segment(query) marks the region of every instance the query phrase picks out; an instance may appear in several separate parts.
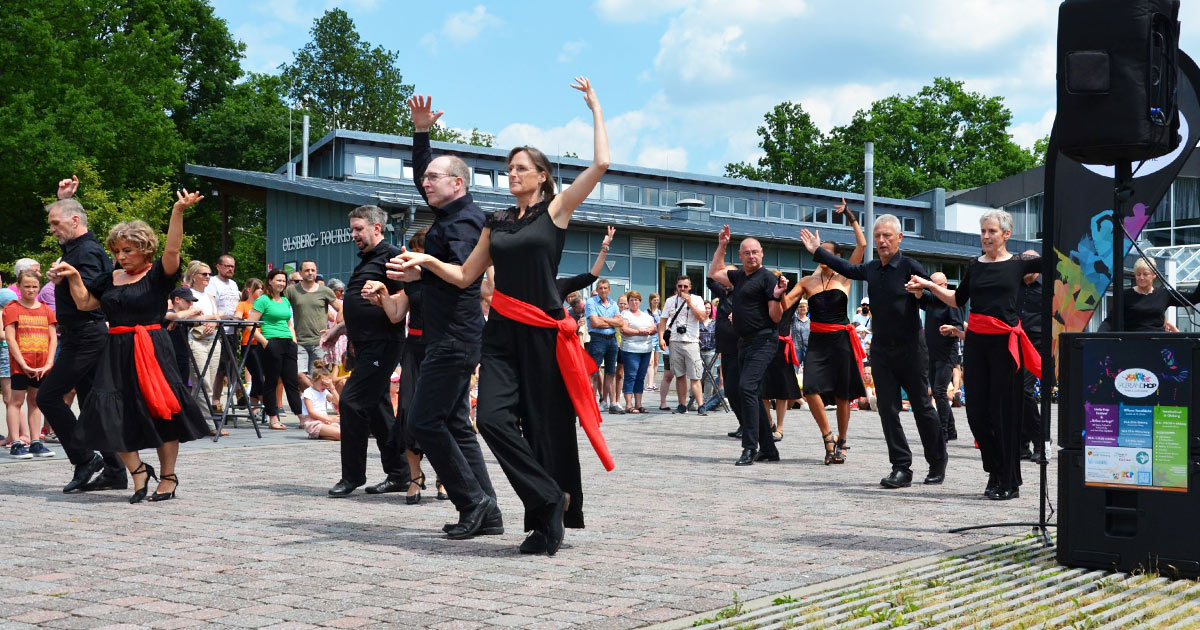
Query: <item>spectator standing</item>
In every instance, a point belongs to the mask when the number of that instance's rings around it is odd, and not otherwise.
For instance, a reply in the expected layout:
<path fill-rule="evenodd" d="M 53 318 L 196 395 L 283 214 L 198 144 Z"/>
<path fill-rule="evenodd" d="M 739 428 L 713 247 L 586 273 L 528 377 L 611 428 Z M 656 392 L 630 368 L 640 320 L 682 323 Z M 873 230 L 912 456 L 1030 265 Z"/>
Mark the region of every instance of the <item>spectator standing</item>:
<path fill-rule="evenodd" d="M 241 351 L 245 357 L 244 366 L 250 376 L 250 390 L 249 395 L 251 404 L 261 404 L 262 398 L 265 394 L 265 378 L 263 370 L 263 348 L 259 343 L 256 337 L 252 335 L 250 329 L 246 328 L 242 332 L 239 342 Z M 254 303 L 265 291 L 263 283 L 259 278 L 249 278 L 240 296 L 241 300 L 236 307 L 236 319 L 249 320 Z M 269 393 L 275 396 L 275 391 Z"/>
<path fill-rule="evenodd" d="M 699 346 L 699 327 L 708 317 L 704 310 L 704 299 L 691 293 L 691 279 L 686 276 L 680 276 L 677 281 L 675 294 L 666 300 L 658 327 L 658 337 L 660 348 L 668 348 L 672 358 L 671 367 L 676 378 L 677 407 L 674 412 L 678 414 L 686 414 L 689 387 L 693 397 L 698 401 L 698 415 L 708 415 L 702 406 L 703 394 L 700 380 L 702 376 L 703 367 Z"/>
<path fill-rule="evenodd" d="M 645 390 L 650 391 L 658 391 L 657 374 L 660 355 L 657 343 L 653 343 L 645 384 Z M 661 313 L 661 303 L 660 296 L 656 293 L 651 293 L 647 299 L 648 307 L 646 310 L 651 316 L 657 329 Z"/>
<path fill-rule="evenodd" d="M 697 401 L 697 405 L 707 410 L 714 410 L 720 404 L 714 398 L 712 371 L 717 353 L 716 347 L 715 316 L 715 310 L 712 302 L 705 300 L 704 309 L 707 315 L 707 319 L 701 323 L 699 331 L 699 348 L 703 367 L 702 376 L 703 401 Z"/>
<path fill-rule="evenodd" d="M 53 457 L 56 453 L 46 448 L 41 438 L 42 428 L 42 415 L 36 403 L 37 390 L 44 375 L 51 369 L 57 346 L 55 313 L 35 299 L 40 288 L 40 272 L 28 267 L 18 273 L 17 282 L 21 297 L 3 307 L 3 324 L 10 357 L 11 392 L 7 400 L 7 421 L 11 443 L 10 456 L 23 459 L 31 457 Z M 21 412 L 28 398 L 28 408 L 24 419 Z"/>
<path fill-rule="evenodd" d="M 621 348 L 624 365 L 623 393 L 625 397 L 626 409 L 629 413 L 646 413 L 642 400 L 646 373 L 657 329 L 651 316 L 640 308 L 642 300 L 640 293 L 632 290 L 628 295 L 629 309 L 621 313 L 624 322 L 621 327 L 622 337 L 622 344 Z"/>
<path fill-rule="evenodd" d="M 310 386 L 309 375 L 324 357 L 324 351 L 320 344 L 322 333 L 328 329 L 328 309 L 332 308 L 336 310 L 341 308 L 332 289 L 317 283 L 317 264 L 311 260 L 304 260 L 300 265 L 301 282 L 286 287 L 284 294 L 292 305 L 294 317 L 294 325 L 298 346 L 298 363 L 300 388 L 305 389 Z"/>
<path fill-rule="evenodd" d="M 228 320 L 237 319 L 237 305 L 241 299 L 237 283 L 232 279 L 237 265 L 232 255 L 225 254 L 218 258 L 216 269 L 216 276 L 211 278 L 204 292 L 215 301 L 218 318 Z M 221 397 L 228 374 L 236 371 L 239 345 L 235 327 L 223 325 L 217 334 L 221 348 L 216 351 L 220 354 L 213 359 L 218 365 L 213 385 L 212 395 L 215 409 L 221 411 Z"/>
<path fill-rule="evenodd" d="M 214 398 L 209 407 L 215 413 L 219 405 L 215 398 L 213 387 L 220 358 L 213 349 L 218 340 L 216 324 L 207 323 L 193 326 L 189 332 L 189 346 L 196 371 L 200 373 L 201 382 L 193 383 L 193 395 L 198 399 L 206 392 Z M 193 260 L 188 265 L 184 274 L 184 281 L 191 289 L 196 298 L 196 306 L 201 309 L 201 315 L 196 319 L 211 320 L 219 319 L 216 302 L 206 291 L 212 275 L 211 268 L 201 261 Z M 210 427 L 210 431 L 215 433 L 216 425 L 211 414 L 205 414 Z"/>
<path fill-rule="evenodd" d="M 597 284 L 596 295 L 587 301 L 585 312 L 588 318 L 590 342 L 587 346 L 588 353 L 596 363 L 597 373 L 593 380 L 596 389 L 600 396 L 600 408 L 615 413 L 622 411 L 616 395 L 616 380 L 618 347 L 616 333 L 622 323 L 619 306 L 616 300 L 610 299 L 610 282 L 606 279 L 600 279 Z M 607 247 L 602 247 L 602 251 L 607 251 Z"/>
<path fill-rule="evenodd" d="M 948 391 L 953 377 L 953 364 L 959 340 L 964 337 L 964 320 L 961 309 L 955 306 L 949 306 L 938 300 L 929 300 L 922 303 L 925 313 L 924 329 L 929 356 L 928 374 L 932 395 L 938 413 L 944 440 L 949 441 L 957 437 Z M 949 287 L 945 273 L 935 272 L 929 277 L 933 283 L 944 288 Z"/>
<path fill-rule="evenodd" d="M 260 321 L 261 325 L 253 334 L 262 348 L 264 383 L 263 399 L 270 429 L 283 430 L 287 428 L 279 419 L 278 402 L 275 393 L 276 384 L 282 381 L 286 398 L 293 413 L 299 416 L 303 409 L 298 384 L 296 336 L 291 322 L 293 311 L 289 300 L 282 295 L 286 288 L 286 271 L 277 268 L 268 273 L 264 293 L 255 300 L 249 315 L 250 321 Z"/>

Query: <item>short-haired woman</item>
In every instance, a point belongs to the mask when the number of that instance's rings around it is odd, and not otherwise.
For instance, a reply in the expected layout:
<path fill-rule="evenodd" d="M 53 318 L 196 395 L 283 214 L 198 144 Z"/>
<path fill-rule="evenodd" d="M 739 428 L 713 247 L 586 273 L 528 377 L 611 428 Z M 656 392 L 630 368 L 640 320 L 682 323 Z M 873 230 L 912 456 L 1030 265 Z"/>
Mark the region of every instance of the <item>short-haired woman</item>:
<path fill-rule="evenodd" d="M 261 326 L 253 334 L 263 348 L 262 359 L 264 378 L 263 398 L 270 429 L 283 430 L 287 428 L 280 420 L 276 390 L 277 384 L 282 381 L 285 395 L 293 414 L 299 416 L 303 410 L 299 388 L 296 337 L 292 322 L 292 308 L 289 300 L 282 295 L 287 286 L 288 278 L 286 271 L 278 267 L 268 273 L 264 292 L 253 304 L 249 316 L 250 321 L 261 321 Z"/>
<path fill-rule="evenodd" d="M 1168 306 L 1189 307 L 1200 298 L 1200 287 L 1185 295 L 1164 290 L 1156 286 L 1158 275 L 1154 260 L 1140 256 L 1134 264 L 1134 286 L 1124 290 L 1123 313 L 1123 326 L 1125 331 L 1140 332 L 1163 332 L 1166 327 L 1165 313 Z M 1111 326 L 1111 316 L 1104 321 L 1106 326 Z"/>
<path fill-rule="evenodd" d="M 647 413 L 642 403 L 646 371 L 648 367 L 652 348 L 655 344 L 657 333 L 657 326 L 648 312 L 641 310 L 642 297 L 638 291 L 630 291 L 627 295 L 629 308 L 620 313 L 623 322 L 620 330 L 622 334 L 621 348 L 624 367 L 624 375 L 622 389 L 625 399 L 627 413 Z"/>
<path fill-rule="evenodd" d="M 204 199 L 201 195 L 183 190 L 172 208 L 164 252 L 158 260 L 151 262 L 158 248 L 158 237 L 145 222 L 137 220 L 119 224 L 110 231 L 106 244 L 120 266 L 89 291 L 76 269 L 66 262 L 56 263 L 51 271 L 68 281 L 71 295 L 79 310 L 102 308 L 108 317 L 109 335 L 93 377 L 93 388 L 82 404 L 77 431 L 82 442 L 97 450 L 117 452 L 133 478 L 134 490 L 129 503 L 146 501 L 149 478 L 161 479 L 148 501 L 160 501 L 174 498 L 179 481 L 175 471 L 179 444 L 202 437 L 207 433 L 206 419 L 196 401 L 190 396 L 177 369 L 169 333 L 160 325 L 167 311 L 167 298 L 179 279 L 184 210 Z M 140 459 L 138 450 L 156 447 L 162 476 L 156 476 L 154 468 Z"/>

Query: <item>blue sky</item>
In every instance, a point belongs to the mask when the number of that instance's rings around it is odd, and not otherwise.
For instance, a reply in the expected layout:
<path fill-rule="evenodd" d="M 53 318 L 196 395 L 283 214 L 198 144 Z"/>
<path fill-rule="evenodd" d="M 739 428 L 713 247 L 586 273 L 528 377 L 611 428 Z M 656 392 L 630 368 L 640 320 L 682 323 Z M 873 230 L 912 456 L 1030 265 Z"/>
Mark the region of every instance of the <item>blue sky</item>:
<path fill-rule="evenodd" d="M 923 0 L 908 2 L 881 0 L 631 0 L 418 3 L 405 0 L 266 0 L 258 1 L 212 0 L 217 14 L 247 46 L 244 69 L 272 73 L 308 41 L 313 19 L 334 5 L 348 11 L 364 40 L 397 52 L 405 82 L 415 85 L 417 93 L 433 95 L 435 107 L 446 111 L 443 122 L 454 128 L 476 128 L 496 135 L 498 148 L 530 143 L 552 154 L 571 150 L 586 158 L 591 152 L 591 119 L 581 97 L 567 86 L 575 74 L 590 76 L 605 110 L 614 162 L 720 175 L 728 162 L 754 159 L 761 154 L 755 132 L 767 110 L 785 100 L 799 101 L 823 130 L 846 123 L 854 112 L 889 94 L 911 94 L 941 75 L 965 81 L 968 89 L 1003 98 L 1013 113 L 1013 138 L 1026 147 L 1050 131 L 1055 107 L 1055 46 L 1058 2 L 1042 0 Z M 1184 2 L 1181 11 L 1183 49 L 1200 59 L 1200 9 L 1195 2 Z"/>

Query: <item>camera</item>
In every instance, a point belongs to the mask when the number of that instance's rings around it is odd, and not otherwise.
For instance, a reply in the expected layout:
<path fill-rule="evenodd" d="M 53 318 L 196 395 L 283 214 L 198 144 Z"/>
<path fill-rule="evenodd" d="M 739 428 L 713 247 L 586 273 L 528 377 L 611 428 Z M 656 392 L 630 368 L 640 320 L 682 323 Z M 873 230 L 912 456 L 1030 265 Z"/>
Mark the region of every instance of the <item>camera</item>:
<path fill-rule="evenodd" d="M 677 325 L 675 331 L 679 334 L 686 334 L 687 332 L 687 325 L 685 324 L 679 324 L 681 325 Z"/>

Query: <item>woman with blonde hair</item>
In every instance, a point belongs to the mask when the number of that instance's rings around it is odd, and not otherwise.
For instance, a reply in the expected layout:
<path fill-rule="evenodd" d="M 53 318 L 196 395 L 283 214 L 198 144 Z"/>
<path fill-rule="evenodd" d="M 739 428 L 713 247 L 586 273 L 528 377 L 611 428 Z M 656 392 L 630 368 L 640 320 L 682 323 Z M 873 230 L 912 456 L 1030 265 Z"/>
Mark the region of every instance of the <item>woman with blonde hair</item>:
<path fill-rule="evenodd" d="M 194 378 L 196 372 L 200 372 L 202 382 L 193 383 L 193 394 L 198 400 L 204 395 L 215 396 L 213 388 L 220 361 L 219 349 L 214 351 L 213 347 L 219 337 L 217 333 L 219 327 L 215 324 L 202 324 L 193 326 L 186 336 L 194 365 L 193 374 L 184 376 Z M 211 269 L 207 264 L 193 259 L 187 266 L 183 276 L 183 283 L 192 290 L 195 305 L 203 313 L 196 319 L 209 320 L 219 319 L 219 312 L 215 301 L 211 295 L 205 292 L 211 279 Z M 213 413 L 220 413 L 220 401 L 214 400 L 209 405 Z M 210 416 L 209 421 L 210 433 L 215 433 L 216 426 Z"/>
<path fill-rule="evenodd" d="M 1123 327 L 1125 331 L 1138 332 L 1163 332 L 1167 327 L 1165 313 L 1168 307 L 1191 307 L 1200 297 L 1200 286 L 1186 295 L 1156 286 L 1158 275 L 1155 262 L 1151 259 L 1140 256 L 1134 264 L 1134 285 L 1124 290 L 1123 313 Z M 1111 316 L 1104 321 L 1104 326 L 1111 328 Z"/>
<path fill-rule="evenodd" d="M 55 263 L 51 271 L 68 282 L 72 298 L 79 310 L 103 309 L 109 321 L 109 335 L 95 373 L 92 391 L 83 402 L 77 431 L 81 440 L 97 449 L 117 452 L 133 478 L 134 490 L 129 503 L 174 499 L 179 480 L 175 472 L 179 444 L 205 436 L 206 420 L 195 400 L 187 392 L 182 375 L 178 374 L 169 333 L 161 326 L 167 310 L 167 298 L 179 279 L 184 210 L 204 199 L 201 195 L 184 190 L 178 194 L 171 213 L 165 249 L 159 259 L 151 262 L 158 248 L 158 237 L 143 220 L 120 223 L 112 229 L 105 244 L 120 267 L 89 291 L 76 269 L 66 262 Z M 162 476 L 156 476 L 154 467 L 141 461 L 138 450 L 156 447 Z M 160 479 L 154 493 L 147 498 L 149 478 Z"/>

